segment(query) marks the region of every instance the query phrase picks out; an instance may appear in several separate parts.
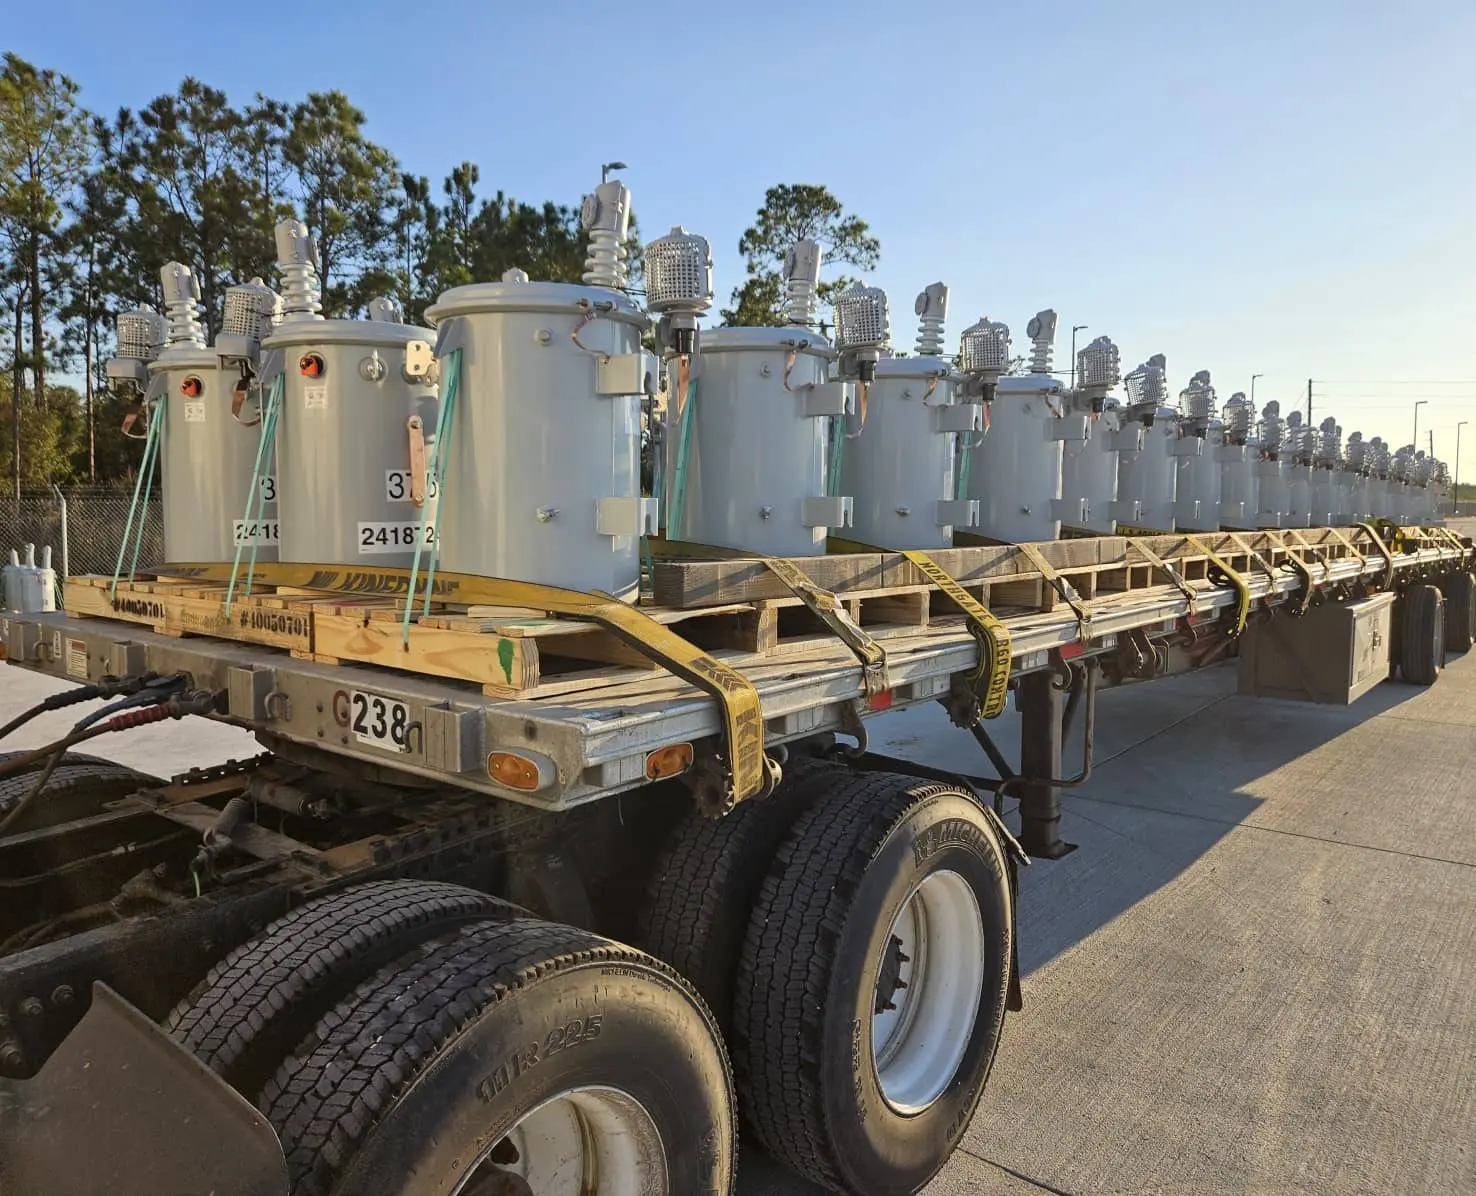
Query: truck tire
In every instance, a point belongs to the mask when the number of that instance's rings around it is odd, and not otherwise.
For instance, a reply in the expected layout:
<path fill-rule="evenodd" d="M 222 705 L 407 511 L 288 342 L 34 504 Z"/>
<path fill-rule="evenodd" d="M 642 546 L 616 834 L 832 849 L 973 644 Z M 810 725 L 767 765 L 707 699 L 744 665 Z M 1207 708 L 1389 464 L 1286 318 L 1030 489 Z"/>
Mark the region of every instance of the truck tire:
<path fill-rule="evenodd" d="M 1464 653 L 1469 651 L 1476 642 L 1476 578 L 1470 571 L 1462 570 L 1447 576 L 1444 586 L 1445 604 L 1445 631 L 1446 647 L 1452 651 Z"/>
<path fill-rule="evenodd" d="M 66 751 L 63 756 L 62 765 L 73 764 L 90 764 L 121 767 L 127 767 L 101 757 L 73 751 Z M 29 753 L 30 749 L 0 752 L 0 765 Z M 33 772 L 44 766 L 44 760 L 31 763 L 25 767 L 24 772 Z M 8 776 L 24 775 L 13 773 Z"/>
<path fill-rule="evenodd" d="M 422 946 L 369 978 L 322 1019 L 297 1056 L 284 1062 L 258 1104 L 276 1128 L 288 1160 L 293 1196 L 410 1196 L 466 1190 L 520 1194 L 556 1191 L 727 1195 L 734 1176 L 736 1129 L 728 1060 L 711 1014 L 691 987 L 665 965 L 635 950 L 585 931 L 532 919 L 469 925 Z"/>
<path fill-rule="evenodd" d="M 770 797 L 747 800 L 721 817 L 711 818 L 691 809 L 678 824 L 666 850 L 654 870 L 640 918 L 638 945 L 676 969 L 697 988 L 726 1034 L 731 1025 L 733 993 L 740 954 L 751 911 L 781 841 L 812 798 L 828 783 L 850 775 L 842 769 L 815 760 L 786 763 L 783 782 Z"/>
<path fill-rule="evenodd" d="M 1402 603 L 1400 643 L 1400 670 L 1405 683 L 1423 686 L 1434 685 L 1444 664 L 1444 598 L 1437 586 L 1425 584 L 1410 587 L 1403 596 Z"/>
<path fill-rule="evenodd" d="M 516 907 L 486 894 L 457 885 L 419 880 L 380 880 L 354 886 L 304 903 L 225 956 L 171 1013 L 164 1025 L 171 1035 L 246 1096 L 253 1099 L 284 1058 L 317 1021 L 364 978 L 412 948 L 464 922 L 516 916 Z"/>
<path fill-rule="evenodd" d="M 102 803 L 125 796 L 141 788 L 161 784 L 159 780 L 118 764 L 93 757 L 74 758 L 69 754 L 53 771 L 40 798 L 27 812 L 13 829 L 35 829 L 96 813 Z M 5 815 L 30 792 L 37 778 L 35 769 L 0 778 L 0 816 Z"/>
<path fill-rule="evenodd" d="M 889 774 L 867 774 L 850 779 L 810 807 L 793 827 L 759 896 L 745 940 L 735 1001 L 733 1048 L 741 1109 L 763 1146 L 797 1173 L 832 1190 L 863 1195 L 918 1192 L 943 1165 L 970 1121 L 996 1054 L 1005 1011 L 1013 927 L 1006 858 L 992 823 L 973 796 L 952 786 Z"/>

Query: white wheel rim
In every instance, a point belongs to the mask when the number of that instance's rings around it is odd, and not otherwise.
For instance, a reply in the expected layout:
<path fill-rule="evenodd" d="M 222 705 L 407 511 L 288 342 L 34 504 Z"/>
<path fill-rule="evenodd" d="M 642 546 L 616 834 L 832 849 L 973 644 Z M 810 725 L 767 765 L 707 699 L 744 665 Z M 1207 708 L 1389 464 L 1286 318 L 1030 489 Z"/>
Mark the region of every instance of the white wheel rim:
<path fill-rule="evenodd" d="M 970 884 L 956 871 L 940 871 L 927 876 L 911 892 L 893 922 L 876 979 L 876 1004 L 888 1000 L 890 952 L 898 952 L 898 984 L 890 996 L 890 1009 L 872 1010 L 872 1064 L 884 1099 L 897 1112 L 908 1115 L 922 1112 L 938 1099 L 953 1080 L 969 1044 L 979 1009 L 984 978 L 984 927 L 980 907 Z"/>
<path fill-rule="evenodd" d="M 653 1117 L 639 1101 L 616 1088 L 590 1086 L 559 1094 L 531 1110 L 500 1140 L 488 1148 L 454 1191 L 469 1196 L 503 1190 L 494 1185 L 498 1172 L 520 1178 L 536 1196 L 641 1196 L 669 1190 L 665 1150 Z"/>

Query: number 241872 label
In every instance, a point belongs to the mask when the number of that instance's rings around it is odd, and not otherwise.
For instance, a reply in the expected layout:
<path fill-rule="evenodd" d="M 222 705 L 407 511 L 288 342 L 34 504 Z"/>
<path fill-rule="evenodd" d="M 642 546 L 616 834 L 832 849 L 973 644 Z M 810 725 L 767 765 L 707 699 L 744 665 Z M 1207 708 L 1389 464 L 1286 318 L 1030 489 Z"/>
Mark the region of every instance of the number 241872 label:
<path fill-rule="evenodd" d="M 357 524 L 357 545 L 359 554 L 375 554 L 396 552 L 414 548 L 421 533 L 421 524 L 417 521 L 399 522 L 361 522 Z M 434 524 L 425 524 L 423 546 L 430 547 L 436 543 Z"/>

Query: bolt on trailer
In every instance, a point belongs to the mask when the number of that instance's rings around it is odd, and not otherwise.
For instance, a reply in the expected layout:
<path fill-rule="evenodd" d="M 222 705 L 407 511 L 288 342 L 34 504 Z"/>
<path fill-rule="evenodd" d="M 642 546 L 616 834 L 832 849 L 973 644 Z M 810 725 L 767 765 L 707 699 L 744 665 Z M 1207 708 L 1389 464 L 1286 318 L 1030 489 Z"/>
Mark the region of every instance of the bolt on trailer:
<path fill-rule="evenodd" d="M 70 731 L 38 750 L 0 753 L 0 1098 L 0 1191 L 413 1192 L 721 1192 L 730 1190 L 739 1125 L 798 1174 L 840 1192 L 917 1191 L 946 1162 L 984 1087 L 1006 1012 L 1020 1009 L 1013 880 L 1018 866 L 1062 856 L 1061 792 L 1090 778 L 1097 690 L 1235 658 L 1244 692 L 1347 703 L 1392 674 L 1426 685 L 1476 631 L 1471 543 L 1439 527 L 1354 525 L 988 543 L 972 533 L 984 504 L 979 449 L 996 402 L 1030 413 L 1057 489 L 1038 513 L 1058 522 L 1062 450 L 1133 426 L 1167 441 L 1213 408 L 1167 409 L 1161 359 L 1141 368 L 1121 420 L 1097 427 L 1116 377 L 1116 346 L 1094 341 L 1079 395 L 1049 377 L 1050 312 L 1031 322 L 1038 370 L 1001 391 L 1009 329 L 988 319 L 970 329 L 958 369 L 940 354 L 946 286 L 923 291 L 918 358 L 891 356 L 886 297 L 871 287 L 845 293 L 833 340 L 811 329 L 819 246 L 800 245 L 786 265 L 786 324 L 724 338 L 697 327 L 712 298 L 707 242 L 676 229 L 646 254 L 656 354 L 621 274 L 630 196 L 612 179 L 584 207 L 592 244 L 583 285 L 505 280 L 449 291 L 433 311 L 435 344 L 385 317 L 327 335 L 315 319 L 313 253 L 300 228 L 278 237 L 293 321 L 262 286 L 223 345 L 205 413 L 255 442 L 232 460 L 243 521 L 264 520 L 262 478 L 279 476 L 276 546 L 225 528 L 215 558 L 141 571 L 123 557 L 113 576 L 67 578 L 61 611 L 0 614 L 6 661 L 69 684 L 1 729 L 90 702 Z M 158 778 L 85 754 L 90 741 L 191 716 L 252 731 L 261 754 Z M 935 700 L 976 739 L 991 769 L 963 777 L 868 751 L 868 721 L 883 711 Z M 285 463 L 315 436 L 350 436 L 307 401 L 322 386 L 329 408 L 354 393 L 376 478 L 347 477 L 330 521 L 313 526 L 315 488 L 337 484 Z M 360 513 L 412 529 L 397 562 L 340 533 Z M 146 424 L 167 451 L 169 397 L 148 387 L 147 347 L 118 383 L 138 382 Z M 988 728 L 1013 693 L 1023 719 L 1017 770 Z M 660 494 L 641 493 L 641 426 L 658 429 Z M 1172 512 L 1174 469 L 1129 502 Z M 788 462 L 783 476 L 739 469 L 740 453 Z M 155 448 L 177 496 L 191 474 Z M 482 476 L 494 450 L 519 477 Z M 1148 453 L 1139 438 L 1097 450 Z M 277 380 L 311 366 L 312 386 Z M 327 559 L 299 558 L 304 535 Z"/>

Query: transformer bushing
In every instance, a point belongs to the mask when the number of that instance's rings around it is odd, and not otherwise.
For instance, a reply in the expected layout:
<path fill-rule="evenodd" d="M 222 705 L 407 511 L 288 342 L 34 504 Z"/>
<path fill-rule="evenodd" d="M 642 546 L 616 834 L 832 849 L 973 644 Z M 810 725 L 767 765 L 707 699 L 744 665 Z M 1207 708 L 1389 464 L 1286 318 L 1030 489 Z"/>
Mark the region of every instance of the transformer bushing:
<path fill-rule="evenodd" d="M 1274 529 L 1287 526 L 1286 520 L 1288 508 L 1287 481 L 1284 468 L 1287 463 L 1283 458 L 1283 451 L 1286 447 L 1286 425 L 1280 414 L 1280 403 L 1274 400 L 1265 404 L 1261 412 L 1260 435 L 1260 458 L 1256 465 L 1258 510 L 1256 516 L 1257 527 Z"/>
<path fill-rule="evenodd" d="M 1369 489 L 1368 447 L 1360 431 L 1353 431 L 1347 438 L 1341 467 L 1343 482 L 1340 492 L 1342 504 L 1336 520 L 1339 525 L 1349 525 L 1367 521 L 1371 516 L 1368 503 Z"/>
<path fill-rule="evenodd" d="M 1308 432 L 1312 445 L 1311 513 L 1311 526 L 1327 526 L 1335 523 L 1339 512 L 1345 504 L 1341 472 L 1338 468 L 1342 453 L 1342 430 L 1334 417 L 1327 417 L 1320 424 L 1316 432 Z"/>

